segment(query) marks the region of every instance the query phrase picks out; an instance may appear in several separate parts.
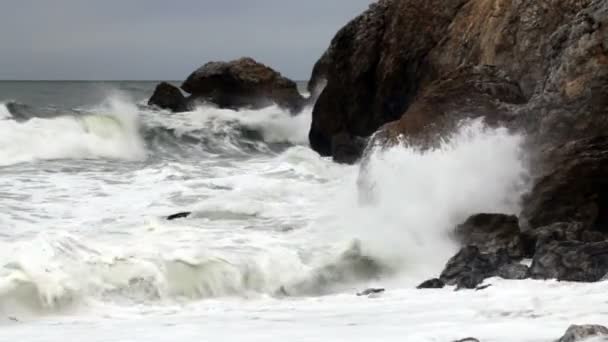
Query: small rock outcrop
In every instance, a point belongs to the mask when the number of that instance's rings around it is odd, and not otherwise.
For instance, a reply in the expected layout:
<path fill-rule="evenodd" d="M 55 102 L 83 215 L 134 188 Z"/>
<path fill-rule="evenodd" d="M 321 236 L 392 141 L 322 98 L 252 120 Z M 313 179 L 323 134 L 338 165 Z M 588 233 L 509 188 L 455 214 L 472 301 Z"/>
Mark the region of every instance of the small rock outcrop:
<path fill-rule="evenodd" d="M 564 335 L 559 339 L 555 342 L 581 342 L 589 339 L 595 337 L 603 337 L 608 341 L 608 328 L 600 325 L 571 325 L 568 329 Z"/>
<path fill-rule="evenodd" d="M 191 95 L 193 99 L 210 102 L 222 108 L 250 108 L 257 109 L 276 104 L 295 113 L 300 111 L 305 104 L 305 100 L 298 91 L 296 83 L 286 78 L 276 71 L 250 58 L 243 58 L 227 62 L 210 62 L 204 65 L 190 75 L 182 85 L 182 89 Z"/>
<path fill-rule="evenodd" d="M 157 107 L 163 109 L 169 110 L 173 112 L 183 112 L 188 110 L 187 99 L 177 87 L 170 84 L 166 82 L 162 82 L 156 87 L 152 96 L 148 101 L 148 105 Z"/>

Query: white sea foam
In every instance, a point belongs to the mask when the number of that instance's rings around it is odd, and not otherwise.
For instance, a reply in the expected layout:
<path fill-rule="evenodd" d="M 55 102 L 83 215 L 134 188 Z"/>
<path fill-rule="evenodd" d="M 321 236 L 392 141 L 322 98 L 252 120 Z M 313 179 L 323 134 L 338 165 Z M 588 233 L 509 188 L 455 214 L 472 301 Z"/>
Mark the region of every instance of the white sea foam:
<path fill-rule="evenodd" d="M 341 231 L 347 236 L 361 238 L 367 251 L 390 262 L 396 270 L 417 281 L 436 274 L 449 257 L 453 255 L 457 247 L 450 238 L 449 232 L 470 215 L 481 212 L 519 214 L 519 198 L 526 189 L 526 170 L 521 148 L 523 136 L 509 133 L 506 129 L 489 129 L 479 120 L 464 124 L 460 130 L 435 149 L 422 151 L 418 148 L 398 146 L 373 153 L 363 165 L 358 181 L 358 193 L 350 191 L 340 195 L 334 202 L 344 204 L 336 210 L 337 217 L 332 230 Z"/>

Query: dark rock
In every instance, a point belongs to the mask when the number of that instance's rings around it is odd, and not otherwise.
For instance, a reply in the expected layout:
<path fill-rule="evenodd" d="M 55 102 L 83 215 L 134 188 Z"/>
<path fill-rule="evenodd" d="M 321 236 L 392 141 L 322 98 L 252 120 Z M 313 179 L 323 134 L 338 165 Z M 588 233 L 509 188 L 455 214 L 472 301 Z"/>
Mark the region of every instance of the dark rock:
<path fill-rule="evenodd" d="M 148 105 L 170 110 L 173 112 L 183 112 L 188 110 L 187 100 L 178 88 L 166 82 L 163 82 L 156 86 L 154 93 L 148 102 Z"/>
<path fill-rule="evenodd" d="M 470 337 L 468 338 L 467 338 L 455 341 L 453 342 L 480 342 L 479 340 L 475 338 Z"/>
<path fill-rule="evenodd" d="M 474 246 L 467 246 L 459 251 L 456 255 L 449 260 L 445 268 L 441 274 L 440 278 L 446 285 L 457 285 L 457 288 L 475 289 L 480 284 L 487 278 L 495 276 L 500 268 L 513 262 L 512 258 L 508 254 L 505 250 L 501 250 L 493 254 L 482 254 L 478 248 Z"/>
<path fill-rule="evenodd" d="M 375 294 L 379 294 L 385 292 L 385 289 L 374 288 L 370 288 L 358 293 L 357 292 L 357 296 L 367 296 Z"/>
<path fill-rule="evenodd" d="M 191 74 L 183 84 L 181 89 L 191 94 L 193 98 L 205 100 L 215 104 L 222 108 L 252 108 L 257 109 L 276 104 L 295 113 L 300 111 L 304 105 L 305 101 L 298 91 L 296 83 L 284 77 L 278 72 L 250 58 L 243 58 L 228 62 L 209 62 Z"/>
<path fill-rule="evenodd" d="M 397 121 L 387 124 L 380 129 L 377 138 L 382 145 L 393 145 L 403 139 L 409 144 L 413 144 L 424 147 L 431 147 L 436 146 L 465 119 L 483 118 L 485 123 L 491 126 L 508 125 L 514 118 L 513 105 L 523 103 L 525 99 L 517 84 L 510 80 L 504 72 L 493 66 L 477 66 L 473 67 L 461 67 L 425 87 L 411 103 L 401 118 Z"/>
<path fill-rule="evenodd" d="M 522 264 L 512 263 L 500 267 L 498 270 L 496 275 L 504 279 L 515 280 L 520 280 L 528 278 L 529 272 L 529 267 Z"/>
<path fill-rule="evenodd" d="M 336 135 L 332 139 L 332 152 L 333 160 L 339 163 L 348 164 L 353 164 L 357 162 L 361 156 L 366 146 L 366 140 L 362 138 L 354 137 L 349 136 L 347 133 L 341 133 Z"/>
<path fill-rule="evenodd" d="M 431 279 L 424 282 L 418 286 L 417 285 L 417 289 L 440 289 L 445 287 L 445 283 L 441 280 L 437 278 L 433 278 L 435 279 Z"/>
<path fill-rule="evenodd" d="M 390 139 L 403 134 L 407 138 L 421 136 L 426 137 L 439 128 L 451 128 L 454 121 L 471 117 L 484 117 L 491 123 L 504 123 L 513 128 L 526 130 L 536 145 L 544 146 L 605 133 L 608 128 L 608 46 L 605 39 L 608 34 L 608 3 L 604 0 L 555 0 L 550 7 L 541 2 L 466 0 L 381 0 L 338 32 L 316 66 L 311 79 L 311 89 L 325 79 L 327 83 L 314 108 L 310 136 L 311 147 L 323 155 L 331 155 L 331 138 L 341 131 L 353 136 L 369 136 L 386 123 L 396 121 L 382 129 Z"/>
<path fill-rule="evenodd" d="M 369 89 L 375 89 L 377 85 L 375 75 L 382 48 L 382 37 L 386 25 L 385 21 L 387 12 L 390 5 L 396 1 L 390 0 L 381 0 L 377 3 L 372 4 L 368 10 L 348 24 L 338 32 L 325 53 L 316 65 L 308 88 L 313 90 L 319 86 L 320 82 L 327 82 L 314 107 L 312 124 L 309 136 L 311 147 L 324 156 L 331 156 L 332 137 L 340 132 L 345 131 L 352 136 L 370 136 L 381 124 L 399 117 L 386 112 L 387 118 L 381 113 L 373 114 L 372 109 L 375 94 Z"/>
<path fill-rule="evenodd" d="M 530 194 L 524 197 L 522 217 L 529 229 L 549 225 L 555 222 L 565 222 L 578 221 L 582 225 L 581 230 L 594 230 L 608 233 L 608 168 L 608 136 L 599 136 L 592 138 L 582 139 L 558 147 L 546 157 L 552 160 L 551 165 L 546 167 L 544 174 L 537 180 Z"/>
<path fill-rule="evenodd" d="M 521 237 L 526 250 L 526 257 L 533 257 L 535 253 L 536 247 L 539 243 L 545 243 L 555 241 L 570 241 L 593 242 L 600 242 L 606 240 L 606 234 L 601 232 L 591 230 L 587 230 L 585 224 L 578 222 L 558 222 L 550 225 L 522 232 Z"/>
<path fill-rule="evenodd" d="M 170 221 L 180 219 L 189 217 L 192 213 L 190 212 L 181 212 L 179 213 L 178 213 L 168 216 L 166 219 Z"/>
<path fill-rule="evenodd" d="M 537 243 L 536 252 L 530 270 L 530 277 L 537 279 L 556 279 L 564 281 L 589 282 L 595 282 L 601 280 L 608 272 L 608 241 L 587 243 L 578 241 L 545 241 Z"/>
<path fill-rule="evenodd" d="M 511 257 L 516 258 L 520 258 L 524 256 L 525 252 L 524 246 L 521 240 L 518 218 L 514 216 L 499 214 L 478 214 L 470 217 L 463 223 L 457 226 L 455 230 L 455 236 L 462 245 L 478 247 L 481 253 L 495 253 L 502 249 L 506 250 Z"/>
<path fill-rule="evenodd" d="M 600 325 L 573 325 L 569 327 L 564 336 L 555 342 L 577 342 L 589 339 L 588 338 L 605 336 L 605 339 L 608 340 L 608 328 Z"/>

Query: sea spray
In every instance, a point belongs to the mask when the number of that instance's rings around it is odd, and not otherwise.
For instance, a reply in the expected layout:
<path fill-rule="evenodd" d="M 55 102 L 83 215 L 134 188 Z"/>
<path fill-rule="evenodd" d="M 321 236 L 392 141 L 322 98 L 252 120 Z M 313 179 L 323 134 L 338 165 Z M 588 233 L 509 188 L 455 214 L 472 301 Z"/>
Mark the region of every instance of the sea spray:
<path fill-rule="evenodd" d="M 472 214 L 484 212 L 514 214 L 519 214 L 519 200 L 526 187 L 526 170 L 522 149 L 523 136 L 511 133 L 505 128 L 487 128 L 480 119 L 464 123 L 456 133 L 446 139 L 436 148 L 426 150 L 404 144 L 384 149 L 377 149 L 362 166 L 358 181 L 359 187 L 355 190 L 347 191 L 335 200 L 339 207 L 333 209 L 335 216 L 331 229 L 335 229 L 348 237 L 361 239 L 366 253 L 382 260 L 402 276 L 414 282 L 439 273 L 447 259 L 453 255 L 459 246 L 449 237 L 452 229 Z"/>

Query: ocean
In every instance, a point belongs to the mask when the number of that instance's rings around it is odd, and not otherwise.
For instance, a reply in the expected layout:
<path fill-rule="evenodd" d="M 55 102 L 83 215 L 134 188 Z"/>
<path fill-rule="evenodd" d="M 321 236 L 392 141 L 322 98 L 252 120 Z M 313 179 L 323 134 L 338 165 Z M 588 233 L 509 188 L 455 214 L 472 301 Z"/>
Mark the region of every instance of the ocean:
<path fill-rule="evenodd" d="M 528 186 L 522 136 L 484 126 L 480 121 L 466 122 L 436 149 L 424 151 L 412 146 L 370 147 L 361 165 L 338 165 L 309 149 L 307 138 L 313 108 L 294 116 L 277 107 L 236 111 L 204 106 L 190 112 L 174 114 L 145 106 L 157 82 L 0 82 L 0 341 L 158 342 L 163 341 L 452 341 L 474 335 L 482 341 L 553 341 L 572 323 L 605 323 L 608 283 L 580 284 L 550 281 L 491 279 L 485 291 L 415 290 L 416 284 L 438 275 L 449 258 L 459 249 L 449 233 L 456 225 L 477 212 L 519 213 L 519 198 Z M 355 295 L 368 288 L 385 288 L 384 293 L 367 296 Z M 191 211 L 190 217 L 168 221 L 168 215 Z"/>

